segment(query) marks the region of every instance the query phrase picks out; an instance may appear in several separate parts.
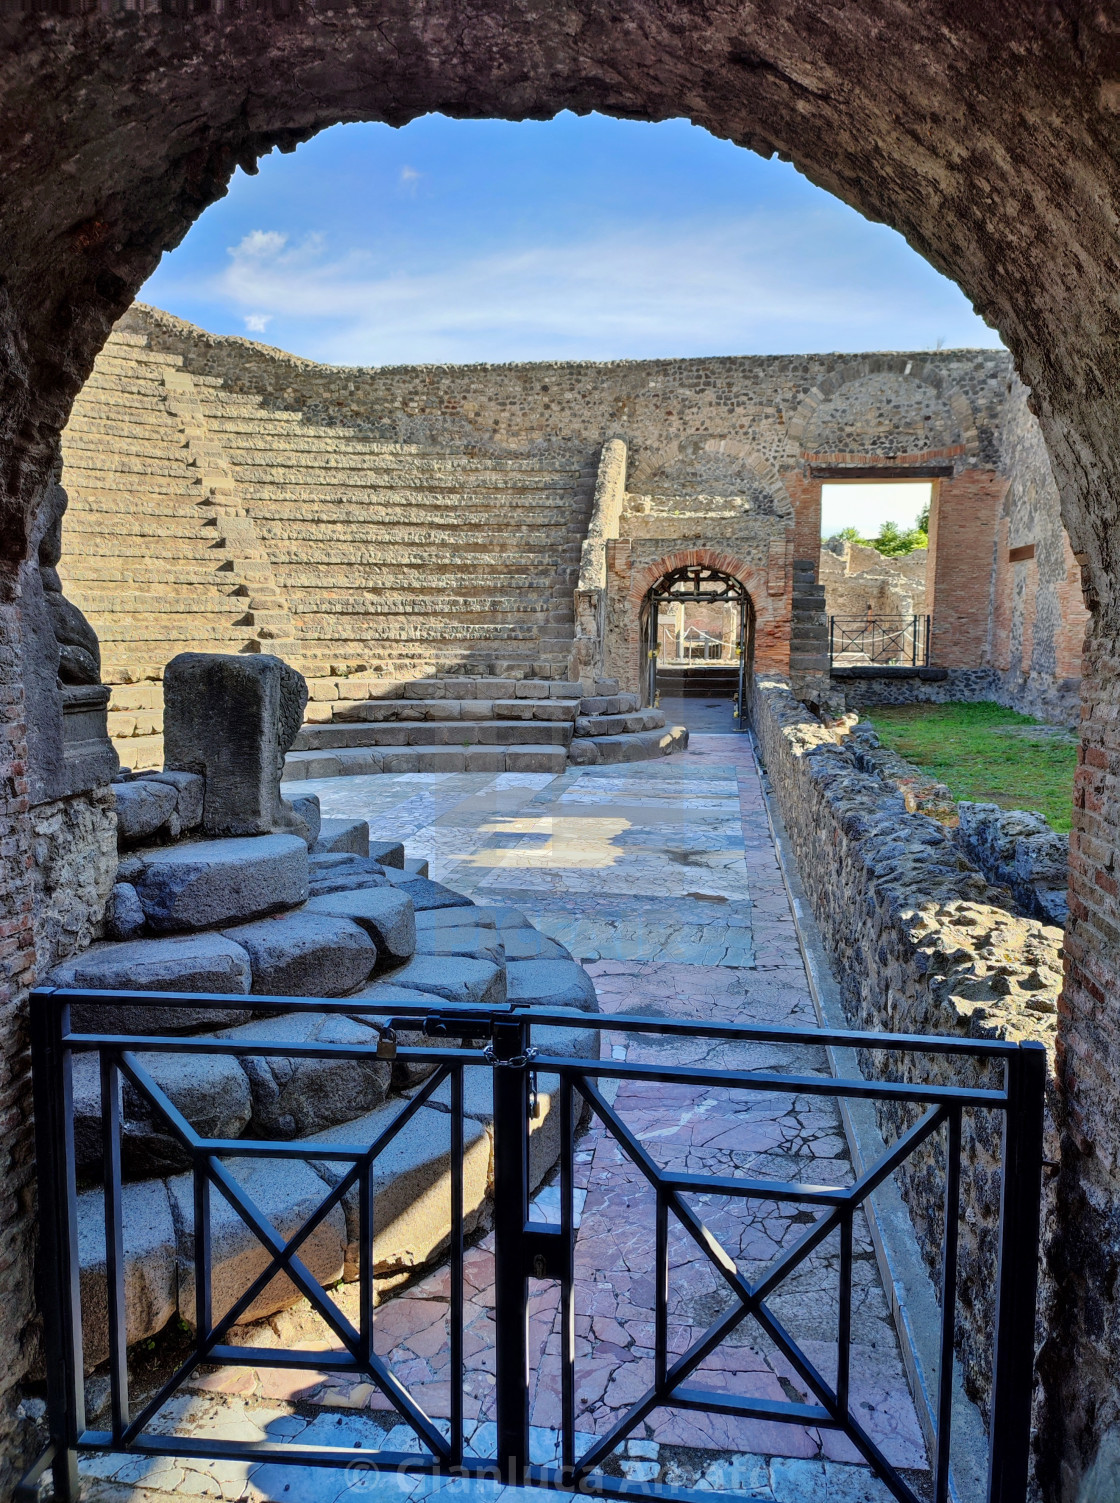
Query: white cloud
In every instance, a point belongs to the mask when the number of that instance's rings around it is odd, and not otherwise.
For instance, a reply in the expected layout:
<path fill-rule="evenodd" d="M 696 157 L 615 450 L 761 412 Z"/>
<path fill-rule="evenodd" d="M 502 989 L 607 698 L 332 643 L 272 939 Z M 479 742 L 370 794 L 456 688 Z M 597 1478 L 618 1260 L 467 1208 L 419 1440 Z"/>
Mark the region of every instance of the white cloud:
<path fill-rule="evenodd" d="M 873 276 L 875 247 L 847 238 L 830 210 L 790 219 L 780 212 L 760 211 L 731 218 L 584 230 L 577 223 L 566 240 L 563 227 L 547 241 L 494 242 L 373 238 L 336 252 L 323 234 L 254 229 L 229 249 L 224 268 L 174 288 L 216 311 L 223 306 L 253 333 L 269 327 L 272 341 L 320 360 L 359 364 L 561 358 L 605 359 L 718 353 L 928 347 L 947 330 L 950 345 L 993 344 L 994 340 L 950 283 L 917 286 L 911 276 Z"/>
<path fill-rule="evenodd" d="M 408 165 L 404 165 L 401 169 L 399 177 L 400 183 L 404 188 L 415 190 L 415 186 L 419 181 L 423 174 L 416 169 Z"/>
<path fill-rule="evenodd" d="M 274 257 L 282 251 L 287 242 L 288 235 L 273 231 L 253 230 L 242 239 L 236 247 L 229 247 L 229 254 L 235 258 L 245 259 Z"/>

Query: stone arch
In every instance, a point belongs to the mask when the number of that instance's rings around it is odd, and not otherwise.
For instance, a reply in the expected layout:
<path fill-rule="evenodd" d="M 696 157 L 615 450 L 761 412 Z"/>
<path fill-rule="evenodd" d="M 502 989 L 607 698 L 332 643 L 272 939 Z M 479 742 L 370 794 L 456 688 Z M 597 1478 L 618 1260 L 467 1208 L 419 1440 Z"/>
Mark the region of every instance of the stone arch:
<path fill-rule="evenodd" d="M 628 591 L 630 602 L 637 605 L 659 580 L 676 569 L 696 565 L 711 568 L 732 576 L 745 586 L 757 612 L 760 600 L 766 596 L 766 576 L 764 571 L 725 551 L 704 547 L 679 550 L 669 553 L 633 572 Z"/>
<path fill-rule="evenodd" d="M 982 314 L 999 327 L 1034 395 L 1064 494 L 1065 521 L 1075 548 L 1086 553 L 1097 601 L 1117 616 L 1111 552 L 1120 486 L 1120 418 L 1110 398 L 1120 381 L 1120 355 L 1107 318 L 1086 313 L 1111 288 L 1114 232 L 1109 206 L 1120 198 L 1120 131 L 1105 22 L 1087 18 L 1073 35 L 1057 10 L 1012 20 L 963 14 L 946 0 L 881 16 L 805 0 L 794 21 L 760 5 L 717 8 L 699 25 L 679 0 L 631 0 L 616 25 L 600 26 L 589 0 L 569 0 L 532 15 L 502 0 L 451 0 L 438 26 L 400 0 L 374 11 L 321 9 L 310 0 L 295 0 L 282 10 L 140 11 L 113 7 L 58 16 L 16 12 L 3 26 L 0 57 L 10 144 L 2 158 L 9 201 L 16 209 L 3 226 L 6 277 L 0 323 L 3 378 L 0 449 L 7 457 L 0 499 L 0 559 L 20 560 L 69 407 L 105 337 L 162 254 L 225 189 L 234 169 L 343 120 L 384 120 L 396 126 L 429 111 L 469 117 L 545 118 L 565 108 L 656 120 L 678 115 L 748 148 L 789 157 L 812 179 L 874 219 L 884 219 L 962 287 Z M 898 77 L 922 77 L 921 96 L 898 91 Z"/>
<path fill-rule="evenodd" d="M 748 481 L 762 491 L 772 501 L 776 512 L 792 521 L 793 505 L 777 467 L 750 444 L 732 437 L 697 434 L 677 437 L 656 448 L 643 451 L 630 469 L 627 479 L 627 491 L 632 494 L 647 494 L 655 491 L 658 478 L 681 460 L 683 452 L 689 447 L 711 456 L 739 461 L 748 473 Z M 722 490 L 710 494 L 726 494 Z"/>
<path fill-rule="evenodd" d="M 875 8 L 806 0 L 794 6 L 713 3 L 700 14 L 683 0 L 624 0 L 609 16 L 591 0 L 522 7 L 505 0 L 449 0 L 437 10 L 396 0 L 368 7 L 291 0 L 282 7 L 13 7 L 0 28 L 1 163 L 8 207 L 0 221 L 4 274 L 0 298 L 0 680 L 9 734 L 0 763 L 0 799 L 14 835 L 3 856 L 4 996 L 21 997 L 32 970 L 32 833 L 24 777 L 21 581 L 68 411 L 110 329 L 167 249 L 226 188 L 235 168 L 340 121 L 379 120 L 398 126 L 424 113 L 540 120 L 567 109 L 649 120 L 685 117 L 728 141 L 791 160 L 810 178 L 871 218 L 887 222 L 960 287 L 1006 341 L 1032 394 L 1062 496 L 1062 513 L 1092 606 L 1073 847 L 1078 896 L 1067 940 L 1061 1047 L 1073 1178 L 1085 1174 L 1073 1306 L 1060 1314 L 1070 1352 L 1048 1354 L 1051 1383 L 1063 1395 L 1057 1440 L 1044 1439 L 1051 1484 L 1064 1464 L 1073 1490 L 1120 1411 L 1111 1377 L 1120 1345 L 1120 1306 L 1106 1288 L 1116 1235 L 1101 1211 L 1117 1193 L 1114 1079 L 1120 1066 L 1120 1025 L 1103 1000 L 1120 990 L 1120 966 L 1111 937 L 1120 921 L 1116 884 L 1087 854 L 1117 844 L 1120 782 L 1111 727 L 1120 693 L 1120 404 L 1120 344 L 1115 337 L 1116 202 L 1120 202 L 1120 81 L 1109 7 L 963 8 L 949 0 Z"/>
<path fill-rule="evenodd" d="M 633 684 L 640 684 L 640 616 L 646 596 L 658 581 L 679 568 L 701 565 L 731 576 L 743 585 L 748 595 L 752 621 L 752 649 L 754 666 L 769 671 L 788 672 L 790 622 L 787 596 L 768 593 L 766 570 L 725 549 L 716 547 L 699 546 L 673 550 L 632 569 L 625 597 L 619 596 L 618 604 L 625 619 L 625 636 L 628 643 L 626 663 Z"/>
<path fill-rule="evenodd" d="M 916 396 L 915 387 L 930 389 L 942 407 L 950 432 L 942 435 L 949 441 L 907 451 L 897 457 L 915 460 L 934 452 L 955 451 L 950 457 L 975 455 L 980 444 L 972 401 L 931 361 L 915 367 L 912 359 L 893 355 L 872 355 L 846 365 L 821 381 L 802 401 L 785 425 L 789 439 L 804 453 L 812 449 L 813 427 L 831 403 L 845 388 L 874 376 L 895 377 Z"/>

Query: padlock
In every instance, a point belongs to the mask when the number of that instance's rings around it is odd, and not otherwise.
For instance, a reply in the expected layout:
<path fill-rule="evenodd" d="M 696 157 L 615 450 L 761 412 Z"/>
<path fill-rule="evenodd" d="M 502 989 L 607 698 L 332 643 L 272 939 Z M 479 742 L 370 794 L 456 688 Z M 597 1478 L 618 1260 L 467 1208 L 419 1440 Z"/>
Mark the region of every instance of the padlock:
<path fill-rule="evenodd" d="M 530 1121 L 539 1121 L 541 1117 L 541 1105 L 538 1092 L 537 1072 L 533 1072 L 530 1077 L 528 1105 Z"/>
<path fill-rule="evenodd" d="M 391 1027 L 387 1027 L 379 1034 L 376 1052 L 377 1058 L 387 1060 L 395 1060 L 397 1053 L 397 1038 L 395 1032 Z"/>

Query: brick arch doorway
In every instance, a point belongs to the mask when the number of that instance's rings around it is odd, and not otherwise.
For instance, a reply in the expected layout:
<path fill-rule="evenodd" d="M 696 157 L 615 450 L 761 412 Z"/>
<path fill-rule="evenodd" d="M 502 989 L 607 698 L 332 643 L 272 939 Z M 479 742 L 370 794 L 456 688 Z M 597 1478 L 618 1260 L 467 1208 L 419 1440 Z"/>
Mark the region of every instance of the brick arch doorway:
<path fill-rule="evenodd" d="M 692 562 L 669 568 L 650 584 L 642 599 L 639 616 L 640 655 L 643 702 L 652 707 L 660 702 L 659 680 L 684 698 L 694 693 L 720 699 L 733 692 L 735 725 L 744 730 L 746 723 L 747 689 L 753 667 L 755 624 L 754 603 L 745 583 L 736 575 L 704 562 Z M 663 611 L 691 605 L 723 606 L 733 612 L 734 625 L 731 640 L 735 656 L 713 669 L 710 658 L 682 664 L 670 679 L 668 668 L 660 663 L 660 625 Z"/>

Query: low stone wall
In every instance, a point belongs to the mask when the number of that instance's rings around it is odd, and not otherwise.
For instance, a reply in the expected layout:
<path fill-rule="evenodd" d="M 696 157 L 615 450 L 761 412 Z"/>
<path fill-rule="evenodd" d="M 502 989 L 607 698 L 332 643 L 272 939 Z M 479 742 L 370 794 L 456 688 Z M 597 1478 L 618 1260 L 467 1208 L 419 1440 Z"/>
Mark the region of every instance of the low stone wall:
<path fill-rule="evenodd" d="M 963 851 L 993 883 L 1008 887 L 1022 913 L 1063 928 L 1068 920 L 1069 838 L 1055 832 L 1042 815 L 1028 810 L 1004 810 L 994 803 L 960 802 L 957 838 Z"/>
<path fill-rule="evenodd" d="M 777 676 L 754 680 L 751 724 L 853 1027 L 860 1029 L 1042 1041 L 1052 1061 L 1062 966 L 1062 931 L 1015 915 L 960 852 L 952 831 L 920 813 L 909 813 L 903 793 L 879 777 L 859 769 L 856 749 L 843 744 L 792 696 L 786 680 Z M 995 1113 L 973 1113 L 964 1123 L 958 1345 L 967 1393 L 987 1412 L 991 1386 L 991 1335 L 995 1312 L 995 1270 L 998 1247 L 1000 1122 Z M 899 1177 L 921 1248 L 936 1282 L 942 1241 L 943 1150 L 936 1139 Z M 986 1070 L 928 1056 L 918 1064 L 922 1079 L 979 1086 L 993 1084 Z M 903 1078 L 896 1057 L 865 1053 L 861 1063 L 868 1074 Z M 888 1143 L 914 1119 L 900 1109 L 882 1111 L 879 1121 Z M 1047 1159 L 1058 1158 L 1050 1087 Z M 1044 1284 L 1040 1301 L 1040 1328 L 1053 1292 Z M 1048 1188 L 1045 1217 L 1053 1215 Z"/>
<path fill-rule="evenodd" d="M 879 705 L 989 701 L 1051 723 L 1074 726 L 1080 720 L 1080 680 L 1073 678 L 1059 679 L 1040 673 L 1003 672 L 988 667 L 975 669 L 948 669 L 946 679 L 931 681 L 916 677 L 900 678 L 833 679 L 834 686 L 842 690 L 847 709 L 870 709 Z"/>
<path fill-rule="evenodd" d="M 857 710 L 883 705 L 901 705 L 917 703 L 935 704 L 963 701 L 999 700 L 1000 676 L 993 668 L 976 669 L 949 669 L 945 679 L 927 680 L 916 677 L 834 678 L 833 684 L 843 692 L 846 707 Z"/>

